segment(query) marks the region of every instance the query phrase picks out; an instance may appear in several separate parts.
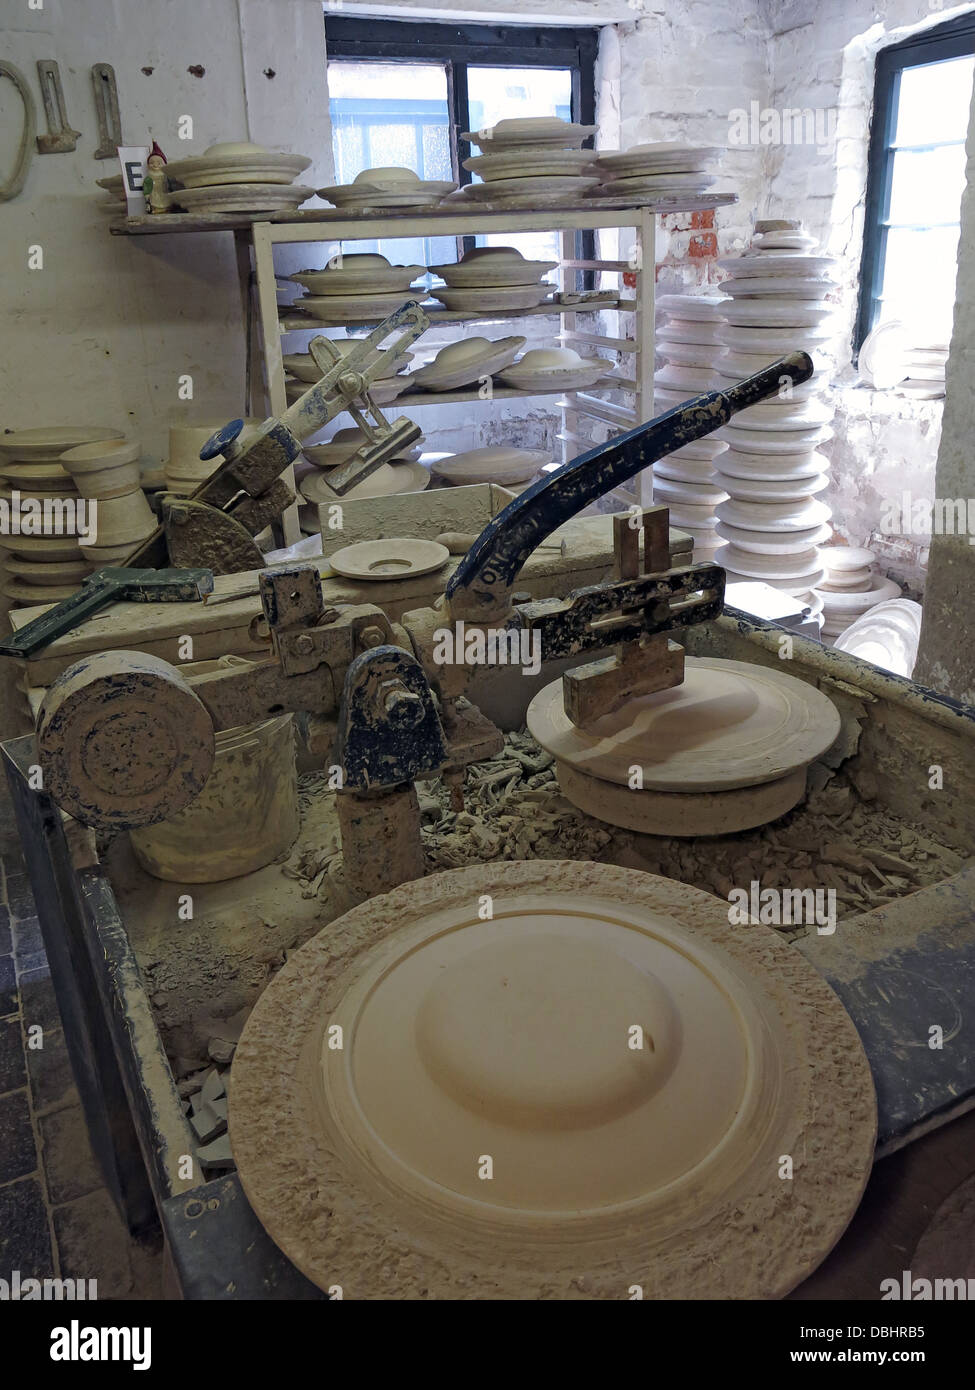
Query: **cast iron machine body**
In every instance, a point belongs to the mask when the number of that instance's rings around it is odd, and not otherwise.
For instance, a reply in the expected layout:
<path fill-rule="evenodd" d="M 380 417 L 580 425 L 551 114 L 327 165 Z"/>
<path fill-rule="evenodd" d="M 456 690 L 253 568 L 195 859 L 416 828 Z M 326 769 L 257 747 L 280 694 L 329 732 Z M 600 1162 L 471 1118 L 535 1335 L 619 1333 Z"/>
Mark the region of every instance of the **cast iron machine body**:
<path fill-rule="evenodd" d="M 814 371 L 807 354 L 794 353 L 726 392 L 705 393 L 579 457 L 528 488 L 488 525 L 454 571 L 438 604 L 406 614 L 394 625 L 377 604 L 326 605 L 316 567 L 297 566 L 263 572 L 259 583 L 272 652 L 248 668 L 183 676 L 171 669 L 185 701 L 202 704 L 216 729 L 235 727 L 287 710 L 339 716 L 333 762 L 341 771 L 340 814 L 353 894 L 364 897 L 423 873 L 414 781 L 442 774 L 455 787 L 466 765 L 499 751 L 503 737 L 464 696 L 478 668 L 463 660 L 437 664 L 438 637 L 458 623 L 481 631 L 538 634 L 543 660 L 610 651 L 564 674 L 567 714 L 580 724 L 619 705 L 623 699 L 680 682 L 683 653 L 667 634 L 721 613 L 725 572 L 712 562 L 670 567 L 667 508 L 614 517 L 616 577 L 559 598 L 516 602 L 515 583 L 528 555 L 558 527 L 668 453 L 709 434 L 740 411 L 775 393 L 784 381 L 801 385 Z M 69 668 L 51 687 L 38 727 L 39 754 L 52 795 L 72 814 L 84 806 L 87 824 L 121 825 L 116 813 L 99 820 L 88 798 L 75 797 L 56 763 L 66 746 L 64 708 L 52 717 L 62 682 L 78 681 L 77 668 Z M 233 459 L 236 481 L 246 478 L 250 461 L 293 447 L 287 426 L 269 420 L 243 460 Z M 180 807 L 161 799 L 134 824 L 164 819 Z M 208 774 L 205 754 L 200 761 L 204 783 Z M 48 737 L 57 722 L 58 739 Z"/>

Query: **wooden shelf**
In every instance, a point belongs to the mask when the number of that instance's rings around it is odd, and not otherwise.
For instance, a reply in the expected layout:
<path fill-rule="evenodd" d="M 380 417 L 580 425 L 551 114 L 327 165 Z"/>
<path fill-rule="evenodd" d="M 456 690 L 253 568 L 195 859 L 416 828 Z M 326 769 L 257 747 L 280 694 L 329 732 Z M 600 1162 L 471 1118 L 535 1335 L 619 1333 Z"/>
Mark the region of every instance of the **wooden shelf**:
<path fill-rule="evenodd" d="M 477 387 L 462 388 L 454 391 L 420 391 L 404 392 L 380 407 L 384 411 L 393 411 L 403 407 L 414 407 L 468 403 L 482 400 L 486 402 L 508 399 L 528 399 L 545 396 L 565 396 L 567 389 L 563 386 L 544 389 L 527 390 L 501 385 L 494 385 L 490 396 L 482 396 Z M 585 390 L 616 390 L 633 392 L 636 384 L 607 376 L 600 379 Z M 287 388 L 290 402 L 298 396 L 289 381 Z M 307 391 L 313 383 L 302 383 Z"/>
<path fill-rule="evenodd" d="M 295 236 L 275 236 L 275 240 L 322 240 L 314 234 L 318 228 L 326 229 L 334 239 L 391 239 L 421 235 L 418 227 L 434 228 L 433 235 L 459 234 L 480 228 L 502 230 L 557 230 L 569 226 L 581 229 L 633 225 L 624 214 L 662 214 L 704 210 L 734 204 L 738 196 L 730 192 L 689 196 L 674 195 L 644 203 L 625 198 L 584 199 L 575 204 L 519 210 L 482 204 L 448 205 L 407 212 L 360 212 L 320 207 L 290 213 L 220 214 L 160 214 L 114 219 L 108 224 L 111 235 L 131 236 L 239 230 L 265 225 L 277 232 L 286 226 Z"/>
<path fill-rule="evenodd" d="M 538 316 L 560 316 L 567 313 L 636 312 L 636 300 L 615 298 L 610 301 L 591 304 L 573 304 L 565 305 L 552 301 L 534 307 L 517 310 L 479 311 L 457 311 L 430 309 L 421 300 L 420 305 L 432 325 L 475 321 L 486 323 Z M 323 332 L 327 329 L 367 330 L 382 322 L 381 318 L 351 323 L 337 323 L 314 319 L 303 312 L 279 314 L 281 332 L 304 331 Z"/>

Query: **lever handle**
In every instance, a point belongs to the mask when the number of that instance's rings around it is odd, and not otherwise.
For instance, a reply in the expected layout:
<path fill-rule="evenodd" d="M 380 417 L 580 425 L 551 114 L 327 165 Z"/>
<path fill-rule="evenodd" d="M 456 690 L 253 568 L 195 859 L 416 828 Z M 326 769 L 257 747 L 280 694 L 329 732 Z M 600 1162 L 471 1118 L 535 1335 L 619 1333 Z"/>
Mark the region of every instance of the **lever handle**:
<path fill-rule="evenodd" d="M 784 377 L 796 385 L 809 380 L 815 369 L 807 353 L 799 351 L 780 359 L 726 391 L 706 392 L 582 455 L 532 485 L 490 522 L 455 570 L 445 589 L 454 616 L 489 622 L 508 614 L 512 587 L 528 556 L 548 535 L 591 503 L 671 452 L 720 428 L 735 414 L 778 392 Z"/>

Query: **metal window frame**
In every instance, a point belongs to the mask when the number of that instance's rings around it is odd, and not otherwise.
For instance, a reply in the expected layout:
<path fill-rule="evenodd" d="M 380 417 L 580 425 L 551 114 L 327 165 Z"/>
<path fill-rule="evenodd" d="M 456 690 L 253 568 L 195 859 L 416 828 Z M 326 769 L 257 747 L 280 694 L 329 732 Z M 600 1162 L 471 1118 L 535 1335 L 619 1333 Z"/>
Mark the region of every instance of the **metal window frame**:
<path fill-rule="evenodd" d="M 459 146 L 459 134 L 470 129 L 467 72 L 469 66 L 569 68 L 572 74 L 572 119 L 582 124 L 595 125 L 595 69 L 599 39 L 598 27 L 493 26 L 473 24 L 443 24 L 434 22 L 354 18 L 325 13 L 326 45 L 328 58 L 391 62 L 434 63 L 445 67 L 447 76 L 451 159 L 460 184 L 471 183 L 471 174 L 463 169 Z M 595 240 L 593 232 L 579 232 L 577 239 L 577 258 L 595 260 Z M 474 247 L 474 237 L 459 238 L 458 254 Z M 592 272 L 586 272 L 586 282 L 592 280 Z M 592 137 L 583 143 L 592 147 Z"/>
<path fill-rule="evenodd" d="M 854 339 L 854 354 L 858 355 L 863 342 L 875 324 L 880 300 L 886 251 L 894 152 L 893 139 L 896 123 L 901 75 L 905 69 L 975 54 L 975 14 L 965 15 L 881 50 L 877 57 L 868 159 L 868 171 L 858 310 Z"/>

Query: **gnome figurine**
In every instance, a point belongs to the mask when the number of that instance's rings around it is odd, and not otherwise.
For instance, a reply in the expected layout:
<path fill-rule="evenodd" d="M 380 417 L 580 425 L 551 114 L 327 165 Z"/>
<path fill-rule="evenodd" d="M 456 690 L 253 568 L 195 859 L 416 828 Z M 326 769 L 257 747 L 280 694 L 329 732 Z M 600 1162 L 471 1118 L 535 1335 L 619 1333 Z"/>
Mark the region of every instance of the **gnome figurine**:
<path fill-rule="evenodd" d="M 165 168 L 167 160 L 157 143 L 153 140 L 153 145 L 147 160 L 147 171 L 143 181 L 143 189 L 148 213 L 166 213 L 169 209 L 169 186 Z"/>

